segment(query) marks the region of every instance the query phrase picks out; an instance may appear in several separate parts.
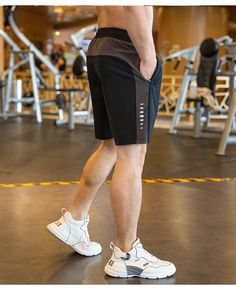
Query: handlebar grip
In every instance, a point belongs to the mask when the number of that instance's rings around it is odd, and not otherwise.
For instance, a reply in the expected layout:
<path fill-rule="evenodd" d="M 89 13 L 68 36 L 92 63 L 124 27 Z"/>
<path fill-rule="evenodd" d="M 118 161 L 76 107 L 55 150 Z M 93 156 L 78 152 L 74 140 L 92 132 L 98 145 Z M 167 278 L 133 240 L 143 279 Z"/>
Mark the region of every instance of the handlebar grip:
<path fill-rule="evenodd" d="M 180 62 L 180 60 L 177 60 L 173 68 L 173 71 L 176 71 L 178 69 Z"/>

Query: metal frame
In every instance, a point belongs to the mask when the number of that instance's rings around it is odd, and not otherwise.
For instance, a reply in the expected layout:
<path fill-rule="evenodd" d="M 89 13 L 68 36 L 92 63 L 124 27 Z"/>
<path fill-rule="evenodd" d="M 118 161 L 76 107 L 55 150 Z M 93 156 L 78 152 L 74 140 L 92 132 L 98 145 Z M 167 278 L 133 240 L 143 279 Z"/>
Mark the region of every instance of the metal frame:
<path fill-rule="evenodd" d="M 46 66 L 49 70 L 55 74 L 55 78 L 57 74 L 58 75 L 59 75 L 59 71 L 43 54 L 35 47 L 33 43 L 29 41 L 29 40 L 19 29 L 16 24 L 13 15 L 14 10 L 15 12 L 16 6 L 13 6 L 8 17 L 8 20 L 11 27 L 14 32 L 19 39 L 25 44 L 28 49 L 34 53 L 36 57 L 40 59 Z M 56 77 L 55 80 L 56 82 Z"/>
<path fill-rule="evenodd" d="M 86 53 L 84 50 L 83 46 L 83 42 L 87 33 L 95 32 L 97 29 L 97 24 L 94 24 L 87 26 L 81 29 L 77 32 L 73 34 L 70 35 L 71 40 L 74 46 L 78 51 L 79 53 L 82 57 L 84 61 L 84 63 L 87 64 Z M 84 70 L 87 71 L 87 66 L 85 65 Z"/>
<path fill-rule="evenodd" d="M 236 69 L 236 43 L 232 43 L 228 45 L 227 46 L 228 50 L 230 54 L 230 55 L 225 56 L 226 61 L 229 62 L 229 67 L 230 71 L 223 72 L 229 76 L 230 83 L 229 98 L 228 97 L 229 110 L 226 122 L 225 121 L 225 126 L 223 131 L 222 134 L 218 149 L 216 154 L 220 156 L 224 156 L 226 153 L 226 148 L 228 144 L 236 144 L 236 136 L 230 136 L 231 133 L 236 133 L 233 129 L 235 126 L 236 103 L 236 70 Z"/>
<path fill-rule="evenodd" d="M 74 92 L 70 92 L 69 95 L 69 109 L 68 126 L 69 130 L 74 130 L 75 128 L 75 117 L 78 116 L 82 116 L 86 117 L 86 123 L 88 124 L 92 124 L 93 122 L 93 118 L 91 118 L 91 114 L 92 106 L 91 97 L 89 93 L 88 100 L 88 110 L 86 111 L 75 111 L 74 100 Z"/>
<path fill-rule="evenodd" d="M 236 132 L 232 130 L 233 125 L 235 121 L 236 107 L 236 90 L 235 90 L 229 106 L 229 111 L 227 119 L 225 123 L 225 125 L 221 138 L 218 149 L 216 154 L 220 156 L 225 156 L 226 152 L 226 148 L 228 144 L 236 144 L 236 136 L 230 136 L 230 133 L 234 133 Z"/>
<path fill-rule="evenodd" d="M 92 124 L 93 122 L 92 111 L 92 107 L 91 94 L 89 93 L 87 99 L 88 97 L 88 106 L 87 110 L 75 110 L 74 101 L 74 92 L 70 92 L 69 97 L 69 116 L 68 121 L 70 130 L 74 130 L 75 126 L 75 117 L 78 116 L 85 116 L 86 118 L 85 124 Z M 77 32 L 73 34 L 70 36 L 73 44 L 76 49 L 78 49 L 80 55 L 83 57 L 85 64 L 87 63 L 86 57 L 86 53 L 83 48 L 83 41 L 87 33 L 95 32 L 97 29 L 97 24 L 92 24 L 81 29 Z M 85 71 L 87 71 L 86 65 L 85 67 Z"/>
<path fill-rule="evenodd" d="M 5 70 L 1 78 L 4 81 L 6 77 L 8 77 L 6 86 L 5 95 L 5 99 L 2 95 L 2 113 L 0 116 L 6 119 L 10 116 L 17 116 L 21 112 L 21 108 L 20 104 L 25 103 L 31 102 L 35 102 L 36 116 L 37 123 L 41 123 L 42 121 L 41 111 L 39 101 L 39 96 L 37 84 L 36 73 L 33 54 L 29 51 L 22 51 L 18 46 L 4 31 L 0 30 L 0 35 L 4 40 L 11 48 L 9 62 L 9 69 Z M 20 97 L 20 92 L 16 92 L 16 96 L 14 97 L 11 96 L 13 84 L 13 74 L 15 69 L 27 63 L 28 61 L 29 63 L 34 91 L 34 98 L 22 99 L 22 93 Z M 10 103 L 16 103 L 16 113 L 9 113 L 9 107 Z M 22 60 L 15 64 L 15 55 L 18 54 Z M 18 88 L 20 89 L 18 84 Z"/>
<path fill-rule="evenodd" d="M 37 123 L 41 123 L 42 121 L 42 117 L 39 99 L 39 94 L 37 80 L 35 67 L 34 56 L 32 52 L 30 51 L 25 52 L 21 51 L 16 51 L 12 50 L 10 54 L 10 63 L 7 83 L 6 94 L 4 102 L 3 113 L 3 115 L 5 119 L 9 116 L 17 116 L 18 114 L 11 114 L 9 112 L 9 107 L 10 103 L 14 103 L 17 105 L 20 103 L 25 103 L 34 102 L 36 113 L 36 119 Z M 15 55 L 18 54 L 23 54 L 27 55 L 26 59 L 25 59 L 24 63 L 29 63 L 30 70 L 31 74 L 33 90 L 34 96 L 31 98 L 20 98 L 19 94 L 17 94 L 17 97 L 11 97 L 13 81 L 13 75 L 15 68 Z M 16 113 L 19 113 L 19 110 L 15 110 L 18 112 Z M 21 62 L 21 66 L 22 64 L 24 62 Z"/>
<path fill-rule="evenodd" d="M 86 34 L 88 33 L 95 32 L 97 29 L 97 24 L 93 24 L 88 26 L 87 26 L 81 29 L 77 32 L 73 34 L 70 35 L 71 40 L 75 48 L 79 50 L 80 55 L 82 56 L 86 64 L 86 55 L 83 49 L 83 42 Z"/>
<path fill-rule="evenodd" d="M 183 58 L 187 60 L 187 65 L 185 69 L 184 74 L 183 80 L 179 96 L 176 106 L 171 126 L 169 131 L 172 135 L 177 133 L 177 129 L 185 129 L 189 130 L 189 128 L 188 127 L 180 126 L 179 124 L 181 116 L 181 114 L 188 112 L 184 109 L 184 105 L 187 92 L 190 82 L 196 79 L 196 73 L 193 72 L 193 65 L 195 61 L 197 54 L 199 50 L 200 46 L 199 45 L 194 47 L 193 47 L 182 50 L 174 53 L 169 56 L 168 56 L 163 59 L 163 63 L 174 60 L 177 60 L 177 65 L 174 67 L 177 67 L 179 62 L 180 62 L 181 58 Z M 220 44 L 231 43 L 232 39 L 228 36 L 224 36 L 215 40 Z M 195 129 L 198 133 L 195 132 L 195 136 L 199 136 L 199 126 L 201 125 L 197 125 Z M 201 120 L 201 117 L 200 120 L 198 115 L 195 119 L 197 123 L 197 121 Z M 196 110 L 192 109 L 192 113 L 196 112 L 194 111 Z M 224 75 L 222 74 L 218 74 L 222 76 Z M 206 126 L 204 126 L 204 129 L 206 129 Z M 206 115 L 203 119 L 205 120 Z M 207 125 L 208 121 L 206 121 Z"/>
<path fill-rule="evenodd" d="M 8 19 L 10 25 L 15 34 L 28 49 L 29 51 L 29 55 L 31 55 L 31 53 L 39 59 L 48 69 L 50 71 L 54 74 L 55 86 L 56 90 L 60 88 L 60 73 L 58 69 L 37 49 L 34 45 L 19 29 L 16 24 L 13 15 L 14 10 L 15 12 L 16 6 L 12 6 L 12 7 L 9 14 Z M 36 115 L 40 115 L 38 105 L 36 104 L 40 103 L 39 98 L 38 89 L 39 85 L 37 83 L 37 78 L 35 82 L 36 75 L 38 79 L 38 80 L 43 81 L 43 79 L 40 72 L 36 67 L 34 61 L 32 60 L 32 56 L 30 56 L 29 61 L 32 78 L 33 88 L 34 93 L 36 101 L 35 104 L 36 111 Z M 65 123 L 64 116 L 64 111 L 59 109 L 58 114 L 58 118 L 56 121 L 57 125 L 63 124 Z M 42 104 L 46 105 L 48 102 L 49 106 L 52 102 L 52 100 L 44 100 L 43 99 Z M 37 118 L 37 122 L 41 123 L 42 122 L 42 118 L 38 117 Z"/>

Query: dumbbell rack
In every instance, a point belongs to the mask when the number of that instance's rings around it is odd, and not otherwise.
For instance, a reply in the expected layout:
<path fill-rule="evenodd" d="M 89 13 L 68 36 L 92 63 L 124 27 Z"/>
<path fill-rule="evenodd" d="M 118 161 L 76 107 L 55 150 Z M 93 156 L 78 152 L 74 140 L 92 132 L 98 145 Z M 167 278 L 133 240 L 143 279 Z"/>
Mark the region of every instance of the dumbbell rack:
<path fill-rule="evenodd" d="M 81 89 L 75 88 L 58 88 L 60 89 L 52 88 L 43 88 L 40 90 L 47 91 L 52 91 L 56 93 L 57 94 L 56 99 L 56 103 L 59 109 L 59 115 L 60 117 L 60 111 L 64 112 L 66 107 L 67 101 L 65 97 L 64 93 L 68 93 L 69 94 L 69 98 L 68 103 L 69 103 L 68 114 L 68 120 L 64 120 L 63 122 L 58 123 L 58 120 L 54 121 L 56 126 L 60 126 L 64 124 L 68 124 L 68 129 L 70 130 L 74 130 L 75 128 L 75 117 L 80 116 L 86 117 L 86 124 L 93 124 L 93 120 L 91 116 L 91 112 L 92 106 L 91 97 L 89 96 L 88 102 L 88 106 L 87 110 L 75 110 L 74 101 L 74 93 L 81 92 Z"/>

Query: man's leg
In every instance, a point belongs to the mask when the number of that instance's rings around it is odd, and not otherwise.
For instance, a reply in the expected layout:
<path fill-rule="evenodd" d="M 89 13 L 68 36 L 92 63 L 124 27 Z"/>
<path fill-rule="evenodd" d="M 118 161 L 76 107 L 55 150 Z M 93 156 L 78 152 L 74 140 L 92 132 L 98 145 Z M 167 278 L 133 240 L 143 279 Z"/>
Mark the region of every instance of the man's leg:
<path fill-rule="evenodd" d="M 79 220 L 85 219 L 88 215 L 89 210 L 98 190 L 104 182 L 111 171 L 115 163 L 117 158 L 116 147 L 113 138 L 108 140 L 103 140 L 100 145 L 98 149 L 92 154 L 86 163 L 82 173 L 79 186 L 75 195 L 74 200 L 69 210 L 71 213 L 74 219 Z"/>
<path fill-rule="evenodd" d="M 146 144 L 133 144 L 131 145 L 127 145 L 117 146 L 117 160 L 112 178 L 111 189 L 111 199 L 113 211 L 117 229 L 116 238 L 116 244 L 122 251 L 126 252 L 130 250 L 137 237 L 137 228 L 141 205 L 142 195 L 142 173 L 146 151 Z"/>
<path fill-rule="evenodd" d="M 117 160 L 112 179 L 111 190 L 111 200 L 117 229 L 115 245 L 112 242 L 110 246 L 113 251 L 111 258 L 106 265 L 104 270 L 106 274 L 115 277 L 125 278 L 135 276 L 152 279 L 163 278 L 173 275 L 176 271 L 176 268 L 173 263 L 161 260 L 154 256 L 144 249 L 140 241 L 137 237 L 137 228 L 142 199 L 142 179 L 141 179 L 146 150 L 146 144 L 133 144 L 131 145 L 117 146 Z"/>
<path fill-rule="evenodd" d="M 54 235 L 65 243 L 71 246 L 78 253 L 85 256 L 94 256 L 101 253 L 102 249 L 101 245 L 99 243 L 91 241 L 89 235 L 87 226 L 89 222 L 88 215 L 89 209 L 100 187 L 104 182 L 115 164 L 116 158 L 116 149 L 113 139 L 108 140 L 104 140 L 94 154 L 90 157 L 85 166 L 82 174 L 81 181 L 74 199 L 74 201 L 69 211 L 62 209 L 62 215 L 60 219 L 47 225 L 47 229 Z"/>
<path fill-rule="evenodd" d="M 116 161 L 116 149 L 113 138 L 109 140 L 103 140 L 98 148 L 91 156 L 86 163 L 85 167 L 84 167 L 79 186 L 73 202 L 69 211 L 65 211 L 62 208 L 62 218 L 47 225 L 47 229 L 54 235 L 65 243 L 71 246 L 74 250 L 82 255 L 89 256 L 99 255 L 103 249 L 99 243 L 91 241 L 89 235 L 87 226 L 89 222 L 88 215 L 89 209 L 94 199 L 99 188 L 103 184 L 113 167 Z"/>

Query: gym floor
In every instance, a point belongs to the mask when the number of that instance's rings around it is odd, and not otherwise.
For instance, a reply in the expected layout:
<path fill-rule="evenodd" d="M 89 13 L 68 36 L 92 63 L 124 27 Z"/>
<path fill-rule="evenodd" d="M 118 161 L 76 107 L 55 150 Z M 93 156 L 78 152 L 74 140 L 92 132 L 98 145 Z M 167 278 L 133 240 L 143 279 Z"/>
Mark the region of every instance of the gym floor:
<path fill-rule="evenodd" d="M 93 127 L 78 124 L 73 132 L 69 132 L 67 127 L 54 128 L 52 121 L 44 121 L 42 125 L 35 125 L 31 119 L 11 119 L 7 122 L 0 121 L 1 151 L 0 176 L 0 209 L 1 213 L 0 270 L 0 284 L 7 284 L 208 284 L 236 284 L 236 278 L 236 189 L 236 180 L 215 182 L 211 181 L 193 182 L 186 181 L 167 183 L 147 181 L 143 183 L 143 202 L 139 224 L 139 236 L 145 248 L 161 259 L 173 261 L 177 268 L 176 274 L 168 279 L 152 280 L 135 278 L 127 279 L 117 279 L 104 275 L 104 267 L 111 255 L 108 243 L 115 238 L 115 229 L 109 197 L 109 183 L 105 183 L 100 189 L 91 209 L 89 229 L 91 238 L 100 242 L 103 248 L 103 253 L 96 257 L 87 258 L 81 256 L 52 236 L 45 228 L 48 223 L 61 217 L 60 209 L 69 206 L 77 186 L 72 184 L 49 185 L 14 185 L 14 183 L 64 181 L 74 181 L 78 180 L 87 159 L 99 145 L 99 141 L 94 139 Z M 219 140 L 215 138 L 205 138 L 195 139 L 188 135 L 169 135 L 166 129 L 155 128 L 151 143 L 149 144 L 143 172 L 143 179 L 167 178 L 185 178 L 236 177 L 236 146 L 228 146 L 226 157 L 219 157 L 215 155 Z"/>

